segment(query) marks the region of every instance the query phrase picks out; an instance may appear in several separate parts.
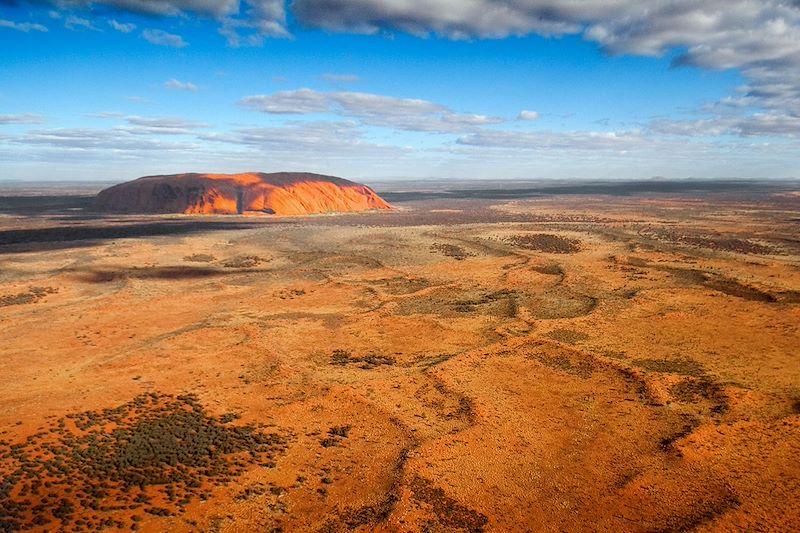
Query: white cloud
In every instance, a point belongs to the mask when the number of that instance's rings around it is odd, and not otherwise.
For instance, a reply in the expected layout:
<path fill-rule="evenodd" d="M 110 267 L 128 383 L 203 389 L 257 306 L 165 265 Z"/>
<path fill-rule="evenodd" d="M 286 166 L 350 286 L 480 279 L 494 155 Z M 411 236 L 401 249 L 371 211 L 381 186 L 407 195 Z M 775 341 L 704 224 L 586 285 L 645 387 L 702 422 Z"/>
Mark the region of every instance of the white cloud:
<path fill-rule="evenodd" d="M 23 22 L 21 23 L 3 19 L 0 19 L 0 28 L 7 28 L 12 29 L 23 32 L 28 33 L 32 31 L 47 32 L 48 28 L 42 25 L 37 23 Z"/>
<path fill-rule="evenodd" d="M 242 128 L 226 134 L 213 134 L 201 135 L 199 138 L 204 140 L 258 148 L 272 153 L 276 152 L 311 155 L 328 154 L 336 154 L 341 155 L 359 153 L 363 155 L 374 155 L 403 152 L 403 149 L 395 146 L 380 145 L 365 139 L 363 133 L 357 124 L 352 122 L 335 122 L 325 121 L 307 122 L 291 121 L 281 126 L 257 128 Z"/>
<path fill-rule="evenodd" d="M 532 151 L 575 150 L 598 151 L 623 151 L 636 150 L 655 142 L 638 132 L 602 132 L 584 131 L 562 132 L 525 132 L 490 130 L 484 130 L 459 137 L 456 142 L 461 145 Z"/>
<path fill-rule="evenodd" d="M 421 99 L 411 99 L 356 92 L 320 92 L 310 89 L 300 89 L 292 91 L 282 91 L 269 95 L 248 96 L 240 100 L 240 104 L 255 110 L 272 114 L 297 114 L 330 113 L 359 120 L 365 124 L 409 131 L 444 133 L 457 133 L 484 125 L 501 123 L 504 119 L 484 115 L 461 113 L 456 112 L 445 106 Z"/>
<path fill-rule="evenodd" d="M 183 82 L 176 79 L 170 79 L 164 83 L 164 86 L 169 89 L 185 91 L 192 92 L 197 92 L 199 89 L 199 87 L 193 83 L 189 82 Z"/>
<path fill-rule="evenodd" d="M 149 42 L 156 45 L 173 47 L 176 48 L 182 48 L 188 46 L 188 44 L 180 35 L 174 34 L 158 29 L 145 29 L 142 33 L 142 37 Z"/>
<path fill-rule="evenodd" d="M 115 112 L 103 112 L 90 115 L 96 118 L 111 120 L 123 121 L 127 124 L 124 126 L 117 126 L 114 130 L 140 135 L 186 135 L 196 133 L 196 130 L 208 128 L 211 126 L 204 122 L 194 121 L 178 117 L 145 117 L 134 115 L 127 116 L 123 114 Z"/>
<path fill-rule="evenodd" d="M 207 123 L 189 120 L 177 117 L 151 117 L 129 116 L 124 119 L 131 125 L 137 127 L 134 129 L 130 128 L 126 131 L 137 133 L 170 134 L 187 134 L 195 130 L 210 127 Z"/>
<path fill-rule="evenodd" d="M 242 8 L 235 10 L 240 16 L 227 16 L 222 19 L 222 26 L 219 31 L 221 35 L 225 36 L 229 45 L 235 47 L 244 44 L 250 46 L 261 46 L 265 37 L 278 38 L 287 38 L 291 37 L 286 25 L 286 12 L 284 0 L 245 0 L 242 4 Z"/>
<path fill-rule="evenodd" d="M 126 116 L 124 114 L 117 112 L 111 112 L 105 111 L 103 112 L 91 113 L 87 116 L 94 118 L 107 119 L 122 119 Z"/>
<path fill-rule="evenodd" d="M 341 74 L 325 73 L 320 76 L 320 79 L 331 82 L 336 83 L 352 83 L 360 81 L 360 76 L 353 74 Z"/>
<path fill-rule="evenodd" d="M 72 15 L 69 15 L 65 21 L 64 26 L 66 28 L 73 31 L 84 29 L 94 31 L 102 31 L 95 26 L 90 20 Z"/>
<path fill-rule="evenodd" d="M 309 89 L 300 89 L 292 91 L 283 91 L 270 95 L 256 95 L 243 98 L 239 103 L 244 106 L 262 112 L 274 114 L 303 114 L 327 112 L 331 108 L 325 94 Z"/>
<path fill-rule="evenodd" d="M 540 113 L 535 111 L 523 110 L 519 113 L 517 118 L 519 120 L 532 121 L 537 121 L 540 117 Z"/>
<path fill-rule="evenodd" d="M 23 113 L 25 114 L 7 115 L 0 115 L 0 125 L 17 124 L 40 124 L 46 121 L 43 116 L 37 114 Z"/>
<path fill-rule="evenodd" d="M 554 35 L 575 32 L 581 28 L 576 22 L 542 5 L 540 10 L 536 5 L 558 3 L 517 0 L 430 0 L 426 2 L 416 2 L 389 0 L 295 0 L 292 4 L 294 13 L 303 24 L 330 30 L 372 34 L 387 30 L 397 30 L 417 35 L 435 33 L 457 39 L 473 37 L 494 38 L 531 33 Z M 598 3 L 589 1 L 584 4 Z M 576 0 L 568 0 L 565 4 Z"/>
<path fill-rule="evenodd" d="M 110 8 L 122 12 L 128 12 L 153 16 L 179 16 L 193 13 L 197 15 L 218 18 L 238 13 L 240 4 L 239 0 L 44 0 L 61 9 L 84 9 L 89 11 L 96 9 L 106 11 Z"/>
<path fill-rule="evenodd" d="M 123 33 L 130 33 L 135 30 L 137 26 L 132 23 L 121 23 L 113 19 L 107 21 L 111 27 L 116 30 Z"/>
<path fill-rule="evenodd" d="M 65 149 L 80 150 L 133 151 L 144 150 L 182 150 L 191 147 L 191 143 L 182 143 L 166 141 L 154 138 L 148 138 L 118 129 L 62 128 L 57 129 L 37 130 L 31 131 L 13 141 L 18 144 L 31 145 L 46 145 Z"/>
<path fill-rule="evenodd" d="M 679 120 L 661 119 L 653 121 L 649 126 L 651 131 L 656 134 L 687 136 L 710 136 L 733 135 L 744 137 L 771 136 L 782 136 L 800 138 L 800 116 L 771 112 L 739 116 L 721 116 L 708 119 L 692 120 Z"/>

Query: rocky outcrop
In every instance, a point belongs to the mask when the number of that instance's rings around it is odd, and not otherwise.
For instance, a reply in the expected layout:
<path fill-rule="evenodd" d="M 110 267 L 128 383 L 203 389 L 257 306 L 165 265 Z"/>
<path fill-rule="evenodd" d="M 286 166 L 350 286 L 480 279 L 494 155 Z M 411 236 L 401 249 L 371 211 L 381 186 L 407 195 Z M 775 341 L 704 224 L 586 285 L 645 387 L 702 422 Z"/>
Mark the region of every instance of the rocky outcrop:
<path fill-rule="evenodd" d="M 280 215 L 300 215 L 331 212 L 349 212 L 376 209 L 391 209 L 390 205 L 377 195 L 370 187 L 341 178 L 309 173 L 279 173 L 205 174 L 189 173 L 187 174 L 148 176 L 113 186 L 100 192 L 95 199 L 95 207 L 102 211 L 132 213 L 240 214 L 254 212 Z"/>

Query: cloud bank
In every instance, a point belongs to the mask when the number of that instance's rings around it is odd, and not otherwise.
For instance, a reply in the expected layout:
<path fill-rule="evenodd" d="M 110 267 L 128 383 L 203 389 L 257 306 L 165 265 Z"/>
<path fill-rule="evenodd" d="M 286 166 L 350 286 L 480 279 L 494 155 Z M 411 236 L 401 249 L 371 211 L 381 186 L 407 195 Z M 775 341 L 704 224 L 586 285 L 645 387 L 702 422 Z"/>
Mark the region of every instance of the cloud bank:
<path fill-rule="evenodd" d="M 16 22 L 4 19 L 0 19 L 0 28 L 7 28 L 26 33 L 33 31 L 44 32 L 48 32 L 48 28 L 41 24 L 36 23 L 24 22 Z"/>
<path fill-rule="evenodd" d="M 143 31 L 141 35 L 143 39 L 144 39 L 152 44 L 177 48 L 182 48 L 188 46 L 188 44 L 180 35 L 174 34 L 158 29 L 150 29 L 148 28 Z"/>
<path fill-rule="evenodd" d="M 343 91 L 326 93 L 308 89 L 300 89 L 291 91 L 283 91 L 268 95 L 257 95 L 245 97 L 240 101 L 240 105 L 253 110 L 278 115 L 329 113 L 358 120 L 363 124 L 409 131 L 436 133 L 457 133 L 478 126 L 503 123 L 503 118 L 482 115 L 456 112 L 446 106 L 425 100 L 417 99 L 399 98 L 368 93 Z"/>

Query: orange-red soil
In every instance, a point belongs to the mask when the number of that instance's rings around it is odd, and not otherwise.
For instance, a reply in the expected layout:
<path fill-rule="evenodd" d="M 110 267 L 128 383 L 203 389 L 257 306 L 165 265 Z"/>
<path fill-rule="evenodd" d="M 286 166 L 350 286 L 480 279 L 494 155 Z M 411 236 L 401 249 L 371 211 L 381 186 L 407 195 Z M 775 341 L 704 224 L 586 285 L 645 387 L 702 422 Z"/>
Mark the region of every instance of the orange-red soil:
<path fill-rule="evenodd" d="M 29 228 L 40 243 L 0 246 L 0 471 L 0 523 L 40 531 L 378 531 L 382 532 L 631 531 L 800 531 L 800 252 L 797 229 L 799 200 L 786 200 L 778 207 L 704 198 L 556 198 L 503 203 L 421 203 L 400 211 L 319 218 L 214 219 L 215 226 L 177 233 L 186 217 L 147 217 L 93 220 L 5 219 L 1 233 Z M 69 239 L 85 232 L 96 240 L 49 240 L 54 225 Z M 126 239 L 130 226 L 148 229 Z"/>
<path fill-rule="evenodd" d="M 255 212 L 279 215 L 302 215 L 333 212 L 348 212 L 391 208 L 371 188 L 340 178 L 308 173 L 283 173 L 201 174 L 192 173 L 175 175 L 149 176 L 114 186 L 100 192 L 95 202 L 96 207 L 103 211 L 134 213 L 236 214 Z"/>

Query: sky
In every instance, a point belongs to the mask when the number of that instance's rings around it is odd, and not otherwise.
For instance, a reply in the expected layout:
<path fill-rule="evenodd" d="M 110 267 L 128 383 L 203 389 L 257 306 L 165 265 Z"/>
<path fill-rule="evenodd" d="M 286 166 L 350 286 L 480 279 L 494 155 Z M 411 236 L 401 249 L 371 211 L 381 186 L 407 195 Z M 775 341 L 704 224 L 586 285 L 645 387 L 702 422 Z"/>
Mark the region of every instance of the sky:
<path fill-rule="evenodd" d="M 800 0 L 745 0 L 185 0 L 0 0 L 0 180 L 126 180 L 145 175 L 187 172 L 310 171 L 367 181 L 414 178 L 503 179 L 800 178 Z"/>

